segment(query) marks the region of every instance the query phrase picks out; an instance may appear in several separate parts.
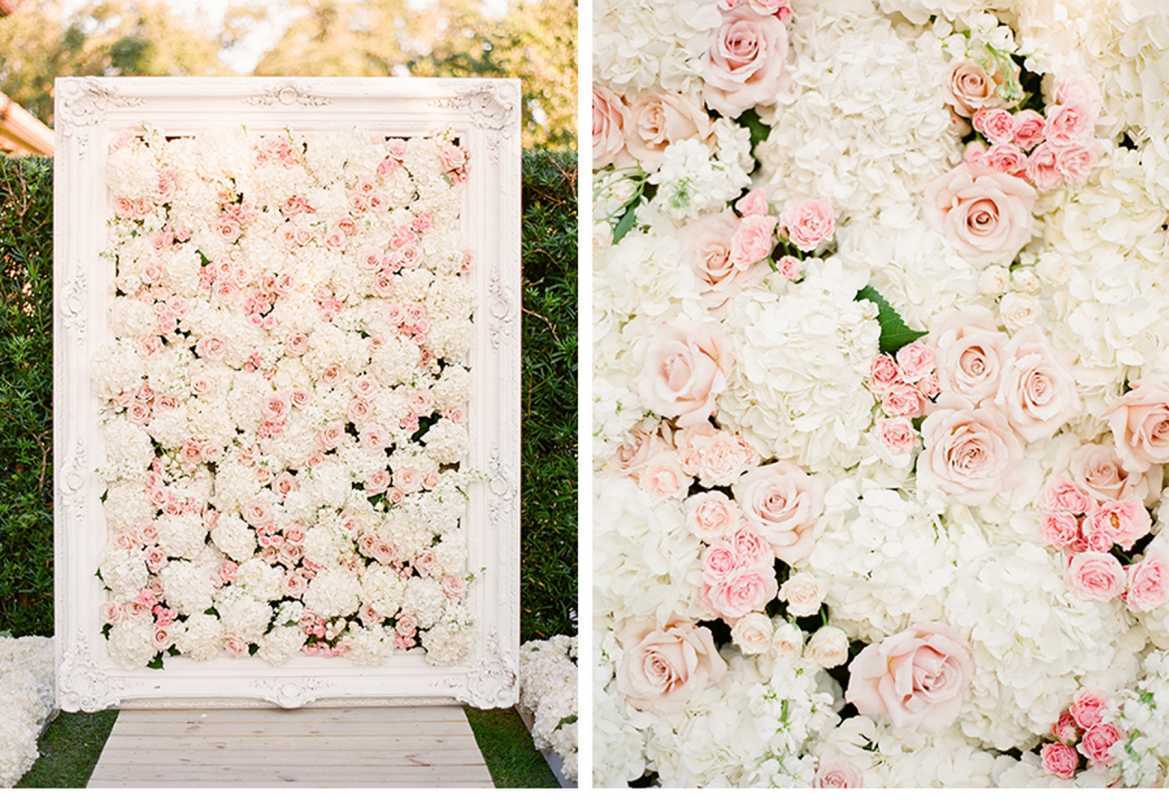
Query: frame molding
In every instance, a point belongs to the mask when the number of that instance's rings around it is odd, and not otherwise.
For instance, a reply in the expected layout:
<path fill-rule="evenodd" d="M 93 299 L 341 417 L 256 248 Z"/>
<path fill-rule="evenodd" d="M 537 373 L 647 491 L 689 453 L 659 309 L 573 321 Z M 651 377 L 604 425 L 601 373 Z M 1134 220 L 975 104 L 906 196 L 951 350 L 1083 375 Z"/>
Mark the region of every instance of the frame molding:
<path fill-rule="evenodd" d="M 314 78 L 58 78 L 55 85 L 57 130 L 54 186 L 54 507 L 56 695 L 64 711 L 92 711 L 112 707 L 211 707 L 422 704 L 456 701 L 479 707 L 507 707 L 518 699 L 519 602 L 520 268 L 520 86 L 516 79 Z M 300 656 L 276 668 L 255 659 L 218 658 L 201 664 L 180 657 L 169 659 L 165 670 L 119 668 L 107 656 L 98 614 L 103 590 L 94 574 L 105 547 L 106 525 L 100 499 L 104 487 L 95 470 L 104 458 L 91 372 L 93 356 L 108 338 L 106 298 L 112 290 L 112 268 L 99 254 L 105 248 L 109 201 L 104 187 L 108 144 L 113 132 L 145 123 L 173 134 L 242 125 L 254 130 L 341 130 L 357 128 L 394 135 L 423 135 L 453 128 L 471 152 L 472 166 L 463 213 L 464 237 L 476 256 L 469 467 L 483 477 L 472 488 L 464 521 L 468 528 L 469 568 L 478 578 L 470 585 L 469 602 L 478 626 L 474 648 L 465 663 L 437 668 L 415 654 L 391 655 L 381 667 L 363 667 L 344 660 Z"/>

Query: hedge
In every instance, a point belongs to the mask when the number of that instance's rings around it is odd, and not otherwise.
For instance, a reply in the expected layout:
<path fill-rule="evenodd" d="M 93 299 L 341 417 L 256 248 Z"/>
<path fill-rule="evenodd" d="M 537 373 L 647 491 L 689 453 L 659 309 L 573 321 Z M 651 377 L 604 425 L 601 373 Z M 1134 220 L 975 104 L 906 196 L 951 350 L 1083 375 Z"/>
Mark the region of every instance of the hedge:
<path fill-rule="evenodd" d="M 577 584 L 576 560 L 576 154 L 535 150 L 524 154 L 523 416 L 522 555 L 522 635 L 525 640 L 575 632 Z M 0 313 L 0 528 L 0 631 L 18 635 L 53 635 L 52 410 L 52 163 L 47 158 L 0 159 L 0 264 L 2 268 L 3 309 Z"/>

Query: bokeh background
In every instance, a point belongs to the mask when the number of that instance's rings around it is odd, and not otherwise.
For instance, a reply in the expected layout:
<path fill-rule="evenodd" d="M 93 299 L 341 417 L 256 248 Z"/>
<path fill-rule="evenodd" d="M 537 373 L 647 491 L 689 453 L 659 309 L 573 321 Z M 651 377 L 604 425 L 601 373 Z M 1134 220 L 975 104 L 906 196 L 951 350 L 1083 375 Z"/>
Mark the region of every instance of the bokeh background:
<path fill-rule="evenodd" d="M 107 0 L 0 0 L 0 635 L 53 635 L 52 486 L 52 96 L 56 76 L 204 76 L 223 75 L 520 77 L 523 91 L 523 345 L 522 640 L 576 633 L 577 564 L 576 497 L 576 80 L 576 4 L 571 0 Z M 90 751 L 99 751 L 113 716 L 71 715 L 41 738 L 42 761 L 25 777 L 25 785 L 84 785 Z M 515 751 L 517 717 L 485 714 L 471 720 L 498 785 L 545 785 L 548 776 L 537 756 Z"/>

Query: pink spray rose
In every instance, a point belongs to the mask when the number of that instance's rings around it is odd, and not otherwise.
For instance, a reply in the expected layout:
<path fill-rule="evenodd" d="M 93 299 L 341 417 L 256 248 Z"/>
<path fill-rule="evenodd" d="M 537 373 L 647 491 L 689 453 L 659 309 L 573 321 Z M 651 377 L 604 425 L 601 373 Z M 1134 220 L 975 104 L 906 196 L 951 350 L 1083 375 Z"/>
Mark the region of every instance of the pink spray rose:
<path fill-rule="evenodd" d="M 1018 468 L 1023 460 L 1023 446 L 1000 411 L 990 406 L 975 408 L 969 403 L 960 399 L 941 402 L 922 424 L 923 448 L 917 459 L 917 474 L 948 495 L 953 500 L 968 504 L 982 503 L 1013 487 L 1018 477 Z"/>
<path fill-rule="evenodd" d="M 1049 484 L 1044 491 L 1044 503 L 1048 509 L 1058 512 L 1065 512 L 1074 516 L 1087 514 L 1094 506 L 1094 501 L 1072 481 L 1066 480 L 1058 480 Z"/>
<path fill-rule="evenodd" d="M 1069 710 L 1065 709 L 1061 713 L 1056 722 L 1052 724 L 1051 733 L 1052 737 L 1058 741 L 1065 744 L 1074 744 L 1079 740 L 1080 730 L 1071 714 Z"/>
<path fill-rule="evenodd" d="M 881 443 L 889 452 L 897 454 L 912 452 L 918 440 L 918 435 L 912 424 L 912 420 L 907 417 L 890 417 L 879 420 L 877 424 L 878 436 Z"/>
<path fill-rule="evenodd" d="M 1109 553 L 1089 551 L 1074 554 L 1067 567 L 1066 580 L 1073 591 L 1086 598 L 1099 601 L 1107 601 L 1120 596 L 1125 590 L 1125 575 L 1123 567 L 1117 559 Z"/>
<path fill-rule="evenodd" d="M 870 369 L 870 382 L 876 387 L 886 387 L 900 379 L 899 367 L 893 357 L 883 353 L 874 357 Z"/>
<path fill-rule="evenodd" d="M 687 139 L 705 140 L 712 134 L 711 118 L 696 100 L 684 94 L 664 91 L 643 93 L 632 101 L 625 116 L 625 143 L 629 152 L 641 165 L 645 171 L 652 172 L 661 164 L 665 151 L 670 144 Z"/>
<path fill-rule="evenodd" d="M 821 483 L 793 464 L 779 462 L 751 469 L 734 485 L 733 493 L 743 512 L 746 523 L 754 532 L 771 545 L 777 557 L 790 563 L 806 556 L 812 549 L 810 529 L 822 510 L 823 494 Z"/>
<path fill-rule="evenodd" d="M 705 422 L 715 410 L 715 400 L 725 387 L 733 360 L 726 338 L 717 326 L 701 324 L 667 326 L 648 350 L 639 383 L 642 398 L 650 410 L 665 417 L 677 417 L 677 425 L 684 427 Z"/>
<path fill-rule="evenodd" d="M 987 138 L 992 144 L 1003 144 L 1012 142 L 1016 132 L 1016 121 L 1011 112 L 1001 108 L 982 108 L 975 112 L 972 119 L 973 129 Z"/>
<path fill-rule="evenodd" d="M 1024 181 L 1010 175 L 961 164 L 932 181 L 925 188 L 926 215 L 928 220 L 966 260 L 976 267 L 996 263 L 1009 263 L 1030 238 L 1033 224 L 1032 211 L 1036 198 L 1036 191 Z"/>
<path fill-rule="evenodd" d="M 722 24 L 714 36 L 714 42 L 703 59 L 704 100 L 709 107 L 728 117 L 736 117 L 753 106 L 774 104 L 778 87 L 783 74 L 788 45 L 788 33 L 782 22 L 776 16 L 761 16 L 746 3 L 724 12 Z"/>
<path fill-rule="evenodd" d="M 1137 500 L 1111 501 L 1104 502 L 1090 512 L 1085 521 L 1085 526 L 1089 532 L 1097 534 L 1110 543 L 1114 543 L 1127 550 L 1133 546 L 1136 541 L 1150 532 L 1152 523 L 1149 513 L 1142 502 Z"/>
<path fill-rule="evenodd" d="M 621 97 L 611 90 L 601 85 L 594 85 L 592 99 L 593 114 L 592 121 L 593 151 L 594 165 L 598 169 L 609 165 L 626 166 L 631 159 L 626 148 L 624 131 L 628 109 Z"/>
<path fill-rule="evenodd" d="M 618 638 L 624 651 L 616 671 L 617 688 L 631 705 L 639 710 L 668 713 L 681 711 L 688 700 L 711 684 L 721 680 L 728 667 L 719 654 L 710 630 L 676 617 L 669 620 L 660 628 L 651 620 L 629 620 L 618 632 Z"/>
<path fill-rule="evenodd" d="M 1122 465 L 1131 472 L 1144 472 L 1154 464 L 1163 464 L 1169 462 L 1169 387 L 1153 382 L 1142 382 L 1124 395 L 1105 413 L 1113 435 L 1117 452 Z"/>
<path fill-rule="evenodd" d="M 743 269 L 764 260 L 770 255 L 774 245 L 773 236 L 777 222 L 776 216 L 752 215 L 741 219 L 731 241 L 731 258 L 736 267 Z"/>
<path fill-rule="evenodd" d="M 741 513 L 737 505 L 722 492 L 711 491 L 694 494 L 687 498 L 685 504 L 686 529 L 704 542 L 711 543 L 729 539 L 738 529 L 741 524 Z"/>
<path fill-rule="evenodd" d="M 1169 600 L 1169 562 L 1164 553 L 1151 547 L 1143 559 L 1130 566 L 1127 571 L 1127 584 L 1125 596 L 1126 605 L 1132 611 L 1138 613 L 1148 612 L 1165 605 Z"/>
<path fill-rule="evenodd" d="M 925 399 L 914 386 L 904 383 L 895 383 L 885 388 L 881 395 L 882 409 L 889 416 L 900 416 L 914 418 L 921 416 L 925 409 Z"/>
<path fill-rule="evenodd" d="M 1098 693 L 1087 690 L 1081 690 L 1075 697 L 1068 711 L 1075 723 L 1082 729 L 1089 729 L 1103 721 L 1103 714 L 1107 704 L 1107 698 Z"/>
<path fill-rule="evenodd" d="M 974 667 L 969 648 L 956 631 L 943 624 L 918 625 L 865 647 L 849 665 L 849 681 L 844 700 L 852 703 L 862 715 L 873 717 L 887 716 L 895 727 L 917 728 L 927 731 L 939 730 L 951 724 L 958 716 Z"/>
<path fill-rule="evenodd" d="M 686 474 L 676 453 L 672 451 L 663 451 L 651 458 L 639 471 L 638 484 L 640 488 L 658 497 L 668 497 L 681 500 L 685 498 L 692 482 L 691 478 Z"/>
<path fill-rule="evenodd" d="M 1043 141 L 1046 122 L 1043 116 L 1034 110 L 1026 109 L 1014 113 L 1014 132 L 1012 141 L 1021 148 L 1028 151 Z"/>
<path fill-rule="evenodd" d="M 853 764 L 844 758 L 821 758 L 813 782 L 813 788 L 844 789 L 863 788 L 863 773 Z"/>
<path fill-rule="evenodd" d="M 765 568 L 755 567 L 740 568 L 716 581 L 706 583 L 702 590 L 702 598 L 709 609 L 720 618 L 731 624 L 751 612 L 763 610 L 767 603 L 776 597 L 779 588 L 771 565 L 767 564 Z"/>
<path fill-rule="evenodd" d="M 1064 779 L 1071 779 L 1074 775 L 1079 762 L 1079 757 L 1075 749 L 1069 745 L 1058 742 L 1045 743 L 1040 751 L 1040 755 L 1044 770 L 1048 773 Z"/>
<path fill-rule="evenodd" d="M 834 212 L 827 200 L 817 199 L 801 201 L 790 201 L 784 205 L 780 215 L 780 224 L 790 242 L 802 251 L 809 252 L 814 251 L 817 247 L 831 239 L 835 232 Z"/>
<path fill-rule="evenodd" d="M 1060 148 L 1076 142 L 1081 142 L 1091 137 L 1095 123 L 1095 114 L 1084 106 L 1074 103 L 1051 105 L 1045 110 L 1046 122 L 1044 131 L 1046 139 L 1053 147 Z"/>
<path fill-rule="evenodd" d="M 1095 726 L 1084 733 L 1078 749 L 1092 764 L 1112 765 L 1113 758 L 1110 752 L 1112 746 L 1122 738 L 1120 730 L 1111 724 L 1104 723 Z"/>
<path fill-rule="evenodd" d="M 1097 150 L 1092 144 L 1073 143 L 1060 148 L 1055 151 L 1057 169 L 1063 178 L 1071 185 L 1078 185 L 1087 180 L 1097 159 Z"/>
<path fill-rule="evenodd" d="M 1061 185 L 1063 181 L 1063 175 L 1058 166 L 1058 157 L 1055 150 L 1050 144 L 1043 142 L 1036 147 L 1029 155 L 1025 169 L 1025 177 L 1040 191 L 1049 191 Z"/>
<path fill-rule="evenodd" d="M 932 347 L 925 340 L 919 339 L 898 349 L 896 356 L 896 363 L 902 379 L 909 383 L 915 383 L 927 377 L 934 369 L 936 365 L 936 355 Z"/>
<path fill-rule="evenodd" d="M 1044 516 L 1041 523 L 1041 532 L 1044 540 L 1047 544 L 1062 549 L 1070 547 L 1080 535 L 1080 526 L 1077 517 L 1073 514 L 1062 511 L 1053 511 Z"/>
<path fill-rule="evenodd" d="M 750 445 L 740 436 L 729 431 L 714 428 L 708 421 L 679 430 L 674 436 L 674 444 L 688 473 L 694 475 L 704 487 L 730 486 L 749 468 L 758 462 L 758 456 Z"/>
<path fill-rule="evenodd" d="M 769 214 L 769 207 L 766 197 L 766 193 L 761 189 L 753 189 L 734 203 L 734 208 L 744 217 L 757 215 L 762 216 Z"/>

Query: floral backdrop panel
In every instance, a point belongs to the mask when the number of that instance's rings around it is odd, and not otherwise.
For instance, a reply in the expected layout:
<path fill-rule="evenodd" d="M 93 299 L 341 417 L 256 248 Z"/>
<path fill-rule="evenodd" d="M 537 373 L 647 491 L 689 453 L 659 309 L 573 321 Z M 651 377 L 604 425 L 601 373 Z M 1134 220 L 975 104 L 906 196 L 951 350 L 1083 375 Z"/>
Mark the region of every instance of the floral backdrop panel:
<path fill-rule="evenodd" d="M 134 673 L 213 665 L 216 670 L 269 669 L 327 661 L 344 670 L 463 667 L 488 645 L 501 654 L 501 631 L 483 626 L 473 588 L 487 570 L 484 548 L 500 545 L 471 523 L 472 494 L 487 476 L 473 449 L 472 430 L 491 421 L 471 418 L 480 354 L 483 238 L 466 217 L 476 215 L 472 175 L 500 164 L 498 148 L 486 160 L 473 131 L 458 119 L 411 126 L 357 122 L 333 129 L 227 121 L 191 130 L 148 117 L 138 125 L 114 126 L 98 142 L 105 160 L 98 187 L 105 194 L 104 248 L 90 268 L 99 269 L 105 331 L 91 351 L 90 383 L 102 456 L 96 467 L 104 534 L 95 571 L 100 601 L 89 620 L 112 667 Z M 304 99 L 280 89 L 271 105 Z M 499 268 L 489 249 L 487 268 Z"/>
<path fill-rule="evenodd" d="M 1164 786 L 1169 774 L 1169 545 L 1164 467 L 1169 461 L 1169 115 L 1169 8 L 1154 0 L 1108 3 L 995 0 L 686 0 L 671 5 L 601 0 L 596 4 L 593 119 L 595 230 L 595 780 L 602 786 Z"/>

